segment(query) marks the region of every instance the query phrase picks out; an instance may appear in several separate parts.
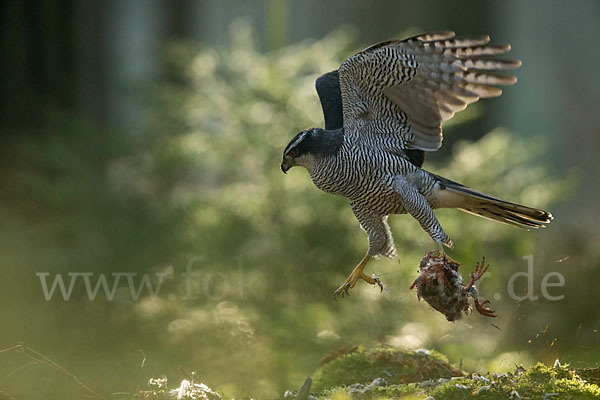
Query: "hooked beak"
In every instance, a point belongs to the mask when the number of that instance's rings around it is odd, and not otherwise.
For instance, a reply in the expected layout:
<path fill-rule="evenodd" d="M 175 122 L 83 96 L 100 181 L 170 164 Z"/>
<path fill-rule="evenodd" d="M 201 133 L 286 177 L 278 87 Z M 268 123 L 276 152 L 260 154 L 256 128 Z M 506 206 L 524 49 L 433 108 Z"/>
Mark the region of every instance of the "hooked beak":
<path fill-rule="evenodd" d="M 287 173 L 287 172 L 292 166 L 290 162 L 286 159 L 284 158 L 281 163 L 281 169 L 283 173 Z"/>

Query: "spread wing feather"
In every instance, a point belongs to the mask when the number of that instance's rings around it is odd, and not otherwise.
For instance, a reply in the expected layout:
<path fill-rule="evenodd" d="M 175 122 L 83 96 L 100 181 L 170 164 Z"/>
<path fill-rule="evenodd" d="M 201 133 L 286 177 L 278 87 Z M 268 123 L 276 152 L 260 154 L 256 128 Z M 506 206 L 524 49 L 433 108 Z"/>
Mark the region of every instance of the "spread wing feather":
<path fill-rule="evenodd" d="M 496 86 L 513 85 L 516 81 L 516 77 L 501 75 L 494 72 L 520 67 L 520 61 L 495 59 L 490 57 L 510 51 L 510 45 L 489 45 L 490 36 L 455 37 L 453 32 L 433 32 L 400 41 L 387 41 L 372 46 L 358 53 L 344 62 L 339 70 L 339 80 L 342 98 L 344 128 L 346 133 L 358 137 L 368 135 L 401 148 L 436 151 L 442 144 L 442 122 L 451 118 L 456 113 L 479 99 L 499 96 L 503 92 Z"/>

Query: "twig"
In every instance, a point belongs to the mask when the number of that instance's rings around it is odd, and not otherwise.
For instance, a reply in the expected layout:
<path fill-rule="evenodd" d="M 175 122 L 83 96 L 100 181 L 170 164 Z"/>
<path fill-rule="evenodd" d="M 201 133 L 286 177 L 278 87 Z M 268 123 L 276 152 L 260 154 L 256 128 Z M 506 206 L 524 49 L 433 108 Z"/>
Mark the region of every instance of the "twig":
<path fill-rule="evenodd" d="M 11 376 L 33 364 L 37 364 L 39 362 L 35 361 L 31 360 L 32 361 L 29 361 L 23 365 L 10 372 L 0 380 L 0 384 L 1 384 L 5 381 Z"/>
<path fill-rule="evenodd" d="M 140 366 L 141 368 L 145 368 L 144 367 L 146 360 L 146 356 L 144 352 L 140 349 L 139 351 L 143 357 L 143 359 Z"/>
<path fill-rule="evenodd" d="M 92 394 L 94 398 L 103 399 L 107 399 L 105 397 L 90 388 L 78 379 L 79 378 L 69 371 L 44 355 L 38 351 L 22 343 L 14 346 L 0 351 L 0 353 L 11 351 L 16 351 L 22 354 L 31 361 L 5 376 L 0 382 L 3 382 L 6 378 L 29 365 L 35 363 L 43 364 L 50 367 L 71 378 L 75 383 L 88 392 Z"/>
<path fill-rule="evenodd" d="M 18 349 L 22 347 L 24 345 L 20 344 L 17 344 L 19 345 L 16 345 L 12 347 L 6 349 L 0 350 L 0 353 L 2 353 Z"/>

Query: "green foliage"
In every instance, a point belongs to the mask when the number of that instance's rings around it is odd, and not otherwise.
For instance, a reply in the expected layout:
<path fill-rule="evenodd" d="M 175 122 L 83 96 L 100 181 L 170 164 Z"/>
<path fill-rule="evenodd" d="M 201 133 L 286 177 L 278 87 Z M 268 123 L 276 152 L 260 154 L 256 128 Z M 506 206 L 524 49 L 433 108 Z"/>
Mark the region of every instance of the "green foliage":
<path fill-rule="evenodd" d="M 344 199 L 317 191 L 304 171 L 296 168 L 284 176 L 278 166 L 285 143 L 301 129 L 322 125 L 321 109 L 313 86 L 317 75 L 335 68 L 356 47 L 341 30 L 319 41 L 308 41 L 265 54 L 255 51 L 249 26 L 241 22 L 233 26 L 229 47 L 197 50 L 179 43 L 168 48 L 169 69 L 165 79 L 136 89 L 143 104 L 130 131 L 101 129 L 59 110 L 49 111 L 43 129 L 15 139 L 5 145 L 4 190 L 0 204 L 0 244 L 8 282 L 23 282 L 5 289 L 3 305 L 22 299 L 3 316 L 9 320 L 0 333 L 1 343 L 25 341 L 61 357 L 62 364 L 107 393 L 124 386 L 132 387 L 152 376 L 178 376 L 179 366 L 198 371 L 199 379 L 229 396 L 274 397 L 314 371 L 321 355 L 346 343 L 387 344 L 404 349 L 434 347 L 473 370 L 483 370 L 488 362 L 502 360 L 519 336 L 520 361 L 528 359 L 523 328 L 531 335 L 546 323 L 538 319 L 531 326 L 513 319 L 513 301 L 494 302 L 502 330 L 489 327 L 489 321 L 474 315 L 465 323 L 450 324 L 409 291 L 420 257 L 435 246 L 415 220 L 406 216 L 390 217 L 399 255 L 398 259 L 373 261 L 369 266 L 391 290 L 382 293 L 360 282 L 350 297 L 333 303 L 331 294 L 361 258 L 368 242 Z M 567 193 L 569 180 L 551 175 L 532 155 L 540 153 L 539 141 L 526 141 L 507 131 L 496 130 L 477 142 L 458 143 L 451 160 L 441 165 L 424 164 L 427 169 L 505 198 L 547 208 Z M 514 271 L 524 268 L 522 256 L 537 251 L 535 235 L 451 210 L 439 210 L 440 221 L 457 246 L 450 256 L 464 263 L 461 271 L 466 277 L 483 253 L 491 264 L 492 277 L 481 284 L 480 293 L 505 293 L 502 285 Z M 156 299 L 146 296 L 134 302 L 123 287 L 114 300 L 89 301 L 80 285 L 69 302 L 44 300 L 35 272 L 66 273 L 75 271 L 165 273 L 169 276 Z M 27 376 L 15 374 L 8 383 L 14 394 L 27 385 Z M 185 279 L 186 266 L 202 276 Z M 141 349 L 146 360 L 140 369 Z M 535 312 L 537 319 L 549 315 Z"/>

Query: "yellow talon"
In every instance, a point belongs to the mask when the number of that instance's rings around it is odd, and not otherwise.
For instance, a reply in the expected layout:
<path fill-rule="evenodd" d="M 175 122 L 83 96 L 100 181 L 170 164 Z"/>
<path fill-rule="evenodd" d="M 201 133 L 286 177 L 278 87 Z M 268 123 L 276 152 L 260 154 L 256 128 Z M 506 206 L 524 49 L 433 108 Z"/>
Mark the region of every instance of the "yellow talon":
<path fill-rule="evenodd" d="M 334 299 L 336 299 L 337 295 L 345 296 L 343 295 L 349 295 L 349 289 L 353 288 L 356 284 L 359 279 L 363 279 L 370 284 L 378 284 L 383 290 L 383 286 L 379 280 L 375 278 L 367 276 L 363 271 L 366 265 L 372 256 L 366 255 L 361 261 L 354 269 L 350 275 L 345 281 L 334 293 Z"/>

